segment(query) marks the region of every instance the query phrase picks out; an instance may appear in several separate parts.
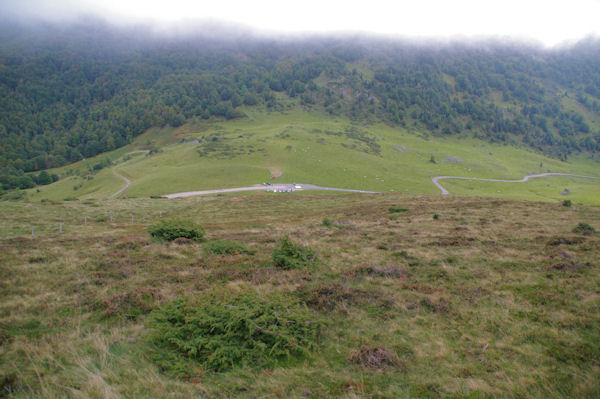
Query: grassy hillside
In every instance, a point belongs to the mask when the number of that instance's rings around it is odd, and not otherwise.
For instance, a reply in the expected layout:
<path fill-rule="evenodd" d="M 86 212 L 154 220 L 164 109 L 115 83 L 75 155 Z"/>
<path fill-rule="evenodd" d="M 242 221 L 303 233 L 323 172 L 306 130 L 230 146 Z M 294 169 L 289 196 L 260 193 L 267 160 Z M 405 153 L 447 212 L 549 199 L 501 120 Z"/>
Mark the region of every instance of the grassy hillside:
<path fill-rule="evenodd" d="M 489 397 L 590 398 L 599 396 L 598 359 L 600 340 L 599 233 L 586 235 L 572 231 L 582 221 L 600 230 L 599 208 L 584 206 L 568 208 L 559 204 L 509 200 L 402 195 L 320 194 L 298 193 L 290 197 L 258 193 L 172 200 L 156 199 L 122 199 L 32 203 L 1 202 L 0 315 L 0 387 L 3 397 L 141 398 L 146 397 L 261 398 L 373 398 L 424 397 L 485 398 Z M 201 365 L 202 354 L 197 360 L 182 359 L 148 341 L 154 312 L 181 296 L 200 297 L 217 293 L 232 298 L 243 291 L 267 302 L 278 292 L 291 303 L 304 303 L 312 323 L 323 323 L 316 346 L 304 355 L 262 366 L 257 363 L 215 371 Z M 145 228 L 159 220 L 162 211 L 163 219 L 175 216 L 203 224 L 209 242 L 162 243 L 151 240 Z M 315 250 L 317 265 L 306 269 L 283 270 L 274 266 L 271 253 L 285 235 Z M 205 251 L 213 239 L 229 239 L 245 245 L 250 251 L 218 256 Z M 131 160 L 131 171 L 141 161 Z M 63 222 L 63 234 L 58 233 L 58 223 Z"/>
<path fill-rule="evenodd" d="M 54 184 L 30 191 L 29 197 L 33 202 L 43 199 L 62 200 L 66 198 L 108 198 L 125 184 L 117 173 L 130 179 L 133 183 L 122 196 L 143 197 L 187 191 L 247 186 L 266 182 L 273 176 L 272 182 L 299 182 L 334 187 L 414 194 L 440 194 L 431 181 L 432 176 L 443 175 L 507 179 L 519 179 L 528 174 L 550 171 L 600 176 L 600 163 L 590 155 L 573 156 L 565 163 L 520 147 L 490 143 L 471 138 L 439 137 L 378 123 L 360 123 L 341 117 L 334 117 L 314 111 L 308 112 L 290 102 L 285 112 L 269 112 L 254 108 L 246 109 L 247 118 L 228 121 L 196 121 L 175 129 L 152 129 L 124 148 L 68 167 L 51 171 L 67 177 Z M 600 183 L 590 179 L 549 177 L 525 183 L 487 183 L 443 180 L 443 184 L 453 195 L 488 196 L 546 201 L 557 201 L 568 198 L 576 202 L 598 205 L 600 196 Z M 93 175 L 87 175 L 89 167 L 105 157 L 115 163 Z M 567 198 L 559 194 L 566 188 L 571 191 Z"/>
<path fill-rule="evenodd" d="M 527 147 L 565 160 L 578 153 L 600 153 L 600 42 L 591 38 L 564 48 L 551 50 L 518 43 L 478 42 L 419 43 L 363 37 L 329 37 L 277 40 L 249 36 L 230 41 L 191 32 L 160 39 L 152 30 L 120 28 L 90 21 L 86 26 L 28 26 L 0 20 L 0 91 L 7 94 L 0 98 L 0 190 L 24 189 L 40 182 L 21 175 L 68 164 L 123 147 L 151 128 L 169 126 L 180 127 L 197 119 L 238 119 L 248 108 L 282 110 L 292 101 L 305 109 L 369 123 L 383 122 L 402 128 L 450 137 L 476 137 L 486 141 Z"/>
<path fill-rule="evenodd" d="M 458 180 L 439 181 L 451 194 L 444 197 L 431 179 L 438 175 L 512 180 L 547 171 L 600 177 L 600 103 L 598 42 L 593 40 L 555 51 L 489 43 L 416 46 L 373 39 L 272 42 L 269 38 L 222 42 L 199 35 L 155 41 L 141 28 L 137 33 L 103 27 L 68 27 L 57 37 L 55 27 L 0 27 L 0 83 L 6 95 L 0 99 L 0 363 L 0 397 L 21 398 L 492 398 L 600 398 L 600 179 L 560 176 L 517 183 Z M 373 191 L 377 194 L 297 190 L 291 194 L 266 193 L 220 194 L 169 200 L 160 196 L 179 192 L 252 186 L 269 182 L 306 184 Z M 181 234 L 172 242 L 159 241 L 161 235 Z"/>

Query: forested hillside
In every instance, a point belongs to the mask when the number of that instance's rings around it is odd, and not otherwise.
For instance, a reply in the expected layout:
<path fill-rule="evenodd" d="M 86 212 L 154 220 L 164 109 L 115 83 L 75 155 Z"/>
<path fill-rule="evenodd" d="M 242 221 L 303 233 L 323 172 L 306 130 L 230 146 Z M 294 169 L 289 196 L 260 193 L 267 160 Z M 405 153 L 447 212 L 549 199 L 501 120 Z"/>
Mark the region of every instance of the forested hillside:
<path fill-rule="evenodd" d="M 260 106 L 279 111 L 291 105 L 324 110 L 334 115 L 343 114 L 359 120 L 378 120 L 434 135 L 469 135 L 492 141 L 520 143 L 564 159 L 574 151 L 600 152 L 600 41 L 589 40 L 566 48 L 550 50 L 499 43 L 459 44 L 421 44 L 369 38 L 320 38 L 282 41 L 260 38 L 230 40 L 199 34 L 160 37 L 142 29 L 125 31 L 96 24 L 61 29 L 50 26 L 32 28 L 5 23 L 0 30 L 0 181 L 5 189 L 32 185 L 22 174 L 63 165 L 123 146 L 150 127 L 182 125 L 191 118 L 244 118 L 244 107 Z"/>

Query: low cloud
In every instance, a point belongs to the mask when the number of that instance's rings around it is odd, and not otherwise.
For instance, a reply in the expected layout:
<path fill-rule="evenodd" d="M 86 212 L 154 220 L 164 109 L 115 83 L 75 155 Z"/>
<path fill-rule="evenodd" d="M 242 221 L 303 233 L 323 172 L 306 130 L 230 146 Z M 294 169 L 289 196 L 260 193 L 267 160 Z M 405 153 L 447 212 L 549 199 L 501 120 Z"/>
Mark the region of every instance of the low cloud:
<path fill-rule="evenodd" d="M 600 0 L 572 0 L 568 2 L 561 0 L 507 0 L 500 2 L 483 2 L 479 0 L 458 0 L 454 1 L 424 0 L 417 2 L 390 2 L 386 0 L 373 0 L 368 3 L 336 0 L 324 2 L 320 0 L 306 0 L 302 2 L 284 2 L 272 0 L 241 1 L 237 0 L 223 0 L 216 2 L 204 2 L 180 0 L 161 1 L 151 0 L 15 0 L 1 0 L 0 5 L 0 16 L 25 21 L 46 21 L 64 23 L 76 22 L 86 18 L 100 18 L 114 25 L 148 25 L 163 33 L 178 34 L 192 30 L 198 24 L 241 26 L 264 35 L 338 34 L 352 32 L 410 38 L 463 39 L 491 37 L 538 41 L 548 46 L 575 40 L 593 34 L 600 35 L 600 25 L 596 22 L 600 11 Z"/>

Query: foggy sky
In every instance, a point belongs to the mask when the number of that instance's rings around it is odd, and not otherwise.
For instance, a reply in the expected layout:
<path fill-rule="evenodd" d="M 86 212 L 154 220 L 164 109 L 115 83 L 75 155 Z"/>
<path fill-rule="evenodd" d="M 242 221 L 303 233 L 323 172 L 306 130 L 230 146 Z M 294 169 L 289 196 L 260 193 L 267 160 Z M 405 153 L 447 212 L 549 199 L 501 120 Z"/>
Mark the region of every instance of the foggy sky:
<path fill-rule="evenodd" d="M 406 1 L 372 0 L 360 2 L 349 0 L 308 0 L 289 2 L 281 0 L 255 0 L 251 1 L 229 0 L 212 1 L 156 0 L 0 0 L 0 15 L 6 18 L 17 18 L 31 21 L 76 22 L 82 18 L 97 17 L 117 25 L 152 24 L 162 29 L 180 28 L 193 25 L 196 20 L 238 24 L 264 34 L 282 34 L 359 32 L 411 38 L 466 39 L 489 37 L 507 38 L 539 42 L 548 47 L 574 41 L 590 35 L 599 36 L 600 0 L 505 0 L 501 1 L 469 0 L 434 0 Z"/>

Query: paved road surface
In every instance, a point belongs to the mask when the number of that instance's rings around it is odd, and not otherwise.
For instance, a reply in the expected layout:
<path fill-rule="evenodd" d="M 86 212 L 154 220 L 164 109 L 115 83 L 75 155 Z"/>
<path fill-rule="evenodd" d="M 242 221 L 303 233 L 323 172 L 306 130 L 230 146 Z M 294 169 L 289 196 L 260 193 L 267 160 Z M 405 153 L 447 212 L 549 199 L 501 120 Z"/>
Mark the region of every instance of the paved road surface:
<path fill-rule="evenodd" d="M 374 194 L 380 192 L 361 190 L 325 187 L 308 184 L 275 184 L 271 185 L 257 185 L 246 187 L 183 192 L 164 195 L 163 196 L 170 199 L 213 194 L 250 191 L 285 192 L 308 190 L 334 191 L 343 192 L 365 193 Z M 528 175 L 519 180 L 501 179 L 476 178 L 456 176 L 436 176 L 432 178 L 432 182 L 440 189 L 443 195 L 450 194 L 439 182 L 439 180 L 448 179 L 471 180 L 480 181 L 499 182 L 520 183 L 528 181 L 530 179 L 551 176 L 567 176 L 596 179 L 600 179 L 600 177 L 580 175 L 564 173 L 548 173 Z M 126 185 L 111 196 L 114 197 L 120 194 L 129 187 L 131 181 L 113 170 L 113 173 L 125 181 Z"/>
<path fill-rule="evenodd" d="M 450 193 L 437 181 L 444 179 L 476 180 L 477 181 L 504 182 L 516 183 L 525 182 L 530 179 L 543 177 L 550 176 L 566 176 L 588 178 L 596 179 L 600 179 L 600 177 L 579 175 L 563 173 L 542 173 L 540 174 L 528 175 L 519 180 L 496 179 L 478 178 L 465 177 L 453 176 L 437 176 L 432 178 L 432 182 L 440 189 L 443 195 L 446 195 Z"/>
<path fill-rule="evenodd" d="M 126 184 L 125 186 L 116 192 L 111 195 L 111 197 L 115 197 L 122 193 L 124 191 L 130 186 L 131 182 L 130 180 L 123 176 L 118 173 L 113 169 L 113 173 L 117 176 L 124 180 Z M 134 151 L 126 153 L 125 155 L 127 155 L 139 153 L 148 153 L 151 151 L 149 150 L 136 150 L 138 151 Z"/>
<path fill-rule="evenodd" d="M 130 186 L 131 182 L 130 180 L 123 176 L 113 170 L 113 173 L 117 176 L 124 180 L 126 184 L 125 186 L 116 192 L 111 195 L 111 197 L 115 197 L 122 193 L 125 190 Z"/>
<path fill-rule="evenodd" d="M 258 185 L 246 187 L 197 191 L 184 192 L 165 195 L 163 196 L 170 199 L 177 198 L 223 193 L 247 191 L 258 191 L 281 192 L 286 192 L 308 190 L 339 191 L 345 192 L 368 193 L 374 194 L 379 192 L 370 191 L 347 189 L 327 187 L 323 187 L 310 184 L 298 184 L 294 185 L 288 184 L 275 184 L 271 185 Z"/>

